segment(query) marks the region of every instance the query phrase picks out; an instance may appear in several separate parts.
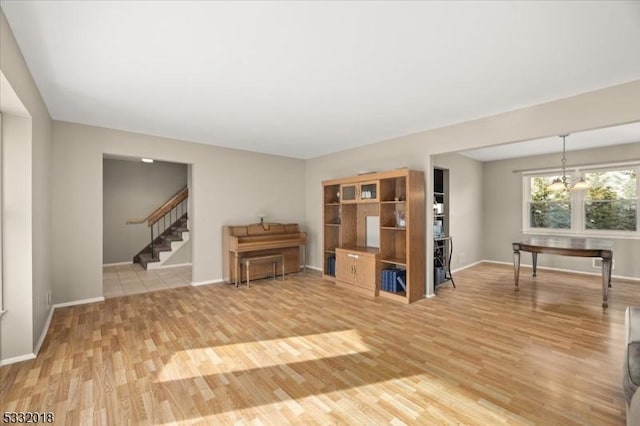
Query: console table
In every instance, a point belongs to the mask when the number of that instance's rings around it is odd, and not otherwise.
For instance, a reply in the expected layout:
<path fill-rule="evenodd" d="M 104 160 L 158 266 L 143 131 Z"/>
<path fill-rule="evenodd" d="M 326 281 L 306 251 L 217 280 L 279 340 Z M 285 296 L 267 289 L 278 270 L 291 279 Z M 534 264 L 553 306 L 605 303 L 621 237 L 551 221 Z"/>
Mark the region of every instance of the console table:
<path fill-rule="evenodd" d="M 579 238 L 541 237 L 533 237 L 512 243 L 514 256 L 514 267 L 515 291 L 519 290 L 520 251 L 532 252 L 533 277 L 536 277 L 537 255 L 539 253 L 553 254 L 566 256 L 587 257 L 598 257 L 602 259 L 602 283 L 603 307 L 608 307 L 608 287 L 611 287 L 611 274 L 613 254 L 613 242 L 606 240 Z"/>

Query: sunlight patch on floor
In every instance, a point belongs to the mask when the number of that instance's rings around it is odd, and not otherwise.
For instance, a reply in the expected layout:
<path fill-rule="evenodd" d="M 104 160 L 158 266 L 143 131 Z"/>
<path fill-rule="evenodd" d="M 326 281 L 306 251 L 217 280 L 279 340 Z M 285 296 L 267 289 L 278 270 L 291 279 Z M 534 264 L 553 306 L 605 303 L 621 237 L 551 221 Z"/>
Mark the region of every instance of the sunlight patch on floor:
<path fill-rule="evenodd" d="M 287 366 L 287 363 L 298 363 L 361 353 L 370 350 L 356 330 L 344 330 L 318 334 L 239 343 L 203 348 L 183 350 L 172 355 L 170 360 L 160 370 L 155 381 L 160 382 L 180 380 L 206 375 L 216 375 L 248 370 L 277 366 L 299 383 L 304 379 Z"/>

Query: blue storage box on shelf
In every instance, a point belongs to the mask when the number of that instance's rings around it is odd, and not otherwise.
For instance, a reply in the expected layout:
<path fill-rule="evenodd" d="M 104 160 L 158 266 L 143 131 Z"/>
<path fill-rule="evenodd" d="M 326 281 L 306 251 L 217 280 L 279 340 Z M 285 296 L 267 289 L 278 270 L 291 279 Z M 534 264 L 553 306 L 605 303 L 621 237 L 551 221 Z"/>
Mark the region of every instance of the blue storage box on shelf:
<path fill-rule="evenodd" d="M 388 269 L 383 269 L 381 272 L 381 290 L 394 293 L 401 292 L 406 292 L 406 270 L 395 268 L 390 268 Z"/>
<path fill-rule="evenodd" d="M 336 257 L 333 255 L 332 255 L 327 258 L 327 271 L 328 275 L 333 276 L 335 276 L 335 271 Z"/>

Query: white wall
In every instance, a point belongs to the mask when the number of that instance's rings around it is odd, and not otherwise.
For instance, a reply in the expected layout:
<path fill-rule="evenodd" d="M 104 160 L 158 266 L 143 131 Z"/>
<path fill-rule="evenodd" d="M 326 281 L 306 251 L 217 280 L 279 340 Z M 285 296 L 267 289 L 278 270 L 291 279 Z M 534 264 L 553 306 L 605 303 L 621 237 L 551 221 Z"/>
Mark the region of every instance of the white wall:
<path fill-rule="evenodd" d="M 484 259 L 496 261 L 512 262 L 512 250 L 511 243 L 522 238 L 522 173 L 512 173 L 517 170 L 543 168 L 558 165 L 560 161 L 558 154 L 552 154 L 488 162 L 483 164 L 484 182 L 483 197 L 485 201 L 483 214 L 485 234 L 483 247 Z M 567 156 L 571 164 L 602 163 L 640 159 L 640 142 L 610 147 L 568 152 Z M 613 239 L 615 266 L 613 275 L 640 278 L 640 264 L 637 257 L 640 252 L 640 240 L 626 239 Z M 556 268 L 598 273 L 600 269 L 593 269 L 591 260 L 572 257 L 542 255 L 538 257 L 538 265 Z M 522 257 L 522 264 L 531 264 L 531 257 L 526 254 Z"/>
<path fill-rule="evenodd" d="M 192 263 L 191 248 L 191 238 L 183 245 L 178 249 L 173 252 L 171 257 L 164 263 L 164 266 L 181 265 L 188 263 Z"/>
<path fill-rule="evenodd" d="M 32 203 L 31 182 L 32 178 L 31 157 L 31 118 L 19 117 L 3 113 L 2 124 L 3 158 L 2 170 L 3 176 L 3 211 L 4 299 L 6 313 L 1 320 L 3 344 L 0 359 L 8 359 L 31 353 L 33 349 L 33 311 L 32 230 Z"/>
<path fill-rule="evenodd" d="M 0 9 L 0 70 L 31 118 L 29 126 L 29 135 L 19 150 L 20 162 L 15 162 L 6 152 L 3 162 L 13 168 L 22 167 L 17 173 L 21 174 L 29 173 L 29 177 L 13 183 L 20 186 L 24 199 L 20 206 L 29 210 L 21 213 L 24 227 L 20 238 L 29 242 L 21 242 L 23 249 L 30 248 L 25 252 L 19 252 L 21 259 L 7 259 L 6 249 L 4 268 L 19 268 L 24 271 L 20 283 L 12 282 L 5 276 L 4 286 L 26 285 L 30 293 L 28 306 L 14 305 L 5 299 L 5 309 L 9 312 L 0 320 L 2 329 L 0 346 L 2 351 L 0 362 L 15 355 L 27 355 L 36 350 L 49 312 L 48 295 L 51 290 L 51 171 L 50 164 L 52 123 L 46 107 L 34 82 L 3 12 Z M 12 323 L 10 319 L 11 311 L 19 311 L 25 321 L 20 324 Z M 24 343 L 25 339 L 30 339 L 29 350 Z M 6 333 L 7 328 L 12 328 L 12 332 Z M 10 183 L 3 181 L 5 187 Z M 27 282 L 26 275 L 31 275 Z"/>
<path fill-rule="evenodd" d="M 2 105 L 0 105 L 0 320 L 4 314 L 3 289 L 3 267 L 4 259 L 3 250 L 4 238 L 3 234 L 4 220 L 4 206 L 3 183 L 3 177 L 2 177 L 4 168 L 3 163 L 3 148 L 4 144 L 2 138 Z M 2 324 L 0 323 L 0 360 L 2 360 Z M 0 91 L 3 91 L 2 86 L 4 83 L 4 76 L 0 74 Z"/>
<path fill-rule="evenodd" d="M 193 282 L 213 282 L 222 279 L 221 229 L 223 225 L 257 222 L 257 213 L 264 212 L 268 221 L 279 222 L 303 222 L 305 217 L 304 194 L 304 161 L 285 157 L 266 155 L 96 127 L 56 121 L 54 125 L 53 172 L 53 219 L 57 226 L 53 228 L 54 254 L 54 294 L 56 303 L 99 297 L 102 293 L 102 160 L 104 154 L 132 157 L 149 157 L 159 160 L 191 164 L 190 196 L 192 206 L 191 212 Z"/>
<path fill-rule="evenodd" d="M 187 185 L 187 165 L 183 164 L 158 161 L 151 163 L 144 163 L 137 159 L 137 161 L 104 158 L 103 164 L 103 264 L 131 261 L 133 257 L 150 243 L 150 230 L 146 222 L 138 224 L 127 224 L 127 219 L 138 218 L 143 218 L 147 216 Z"/>
<path fill-rule="evenodd" d="M 51 218 L 51 121 L 46 110 L 41 110 L 40 115 L 36 114 L 32 120 L 32 221 L 33 231 L 32 235 L 33 257 L 33 337 L 36 347 L 44 328 L 50 307 L 49 302 L 49 294 L 52 290 L 51 277 L 51 229 L 53 225 Z"/>
<path fill-rule="evenodd" d="M 482 260 L 483 220 L 483 163 L 458 154 L 443 154 L 432 157 L 434 167 L 449 169 L 449 208 L 450 232 L 453 242 L 453 255 L 451 261 L 451 269 L 454 270 Z M 431 203 L 427 200 L 427 210 L 431 212 Z"/>

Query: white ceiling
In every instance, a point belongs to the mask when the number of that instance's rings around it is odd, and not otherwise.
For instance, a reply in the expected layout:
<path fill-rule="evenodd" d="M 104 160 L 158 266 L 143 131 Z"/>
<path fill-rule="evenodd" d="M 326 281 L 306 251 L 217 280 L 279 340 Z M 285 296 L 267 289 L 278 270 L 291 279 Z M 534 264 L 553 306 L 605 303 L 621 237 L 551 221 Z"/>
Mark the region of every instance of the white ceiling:
<path fill-rule="evenodd" d="M 553 153 L 562 152 L 562 139 L 559 135 L 551 137 L 470 150 L 459 152 L 461 154 L 482 162 Z M 569 134 L 565 139 L 566 151 L 571 151 L 640 142 L 640 122 Z"/>
<path fill-rule="evenodd" d="M 238 2 L 0 1 L 30 69 L 53 118 L 254 151 L 307 158 L 532 105 L 640 79 L 640 1 L 459 2 Z"/>

